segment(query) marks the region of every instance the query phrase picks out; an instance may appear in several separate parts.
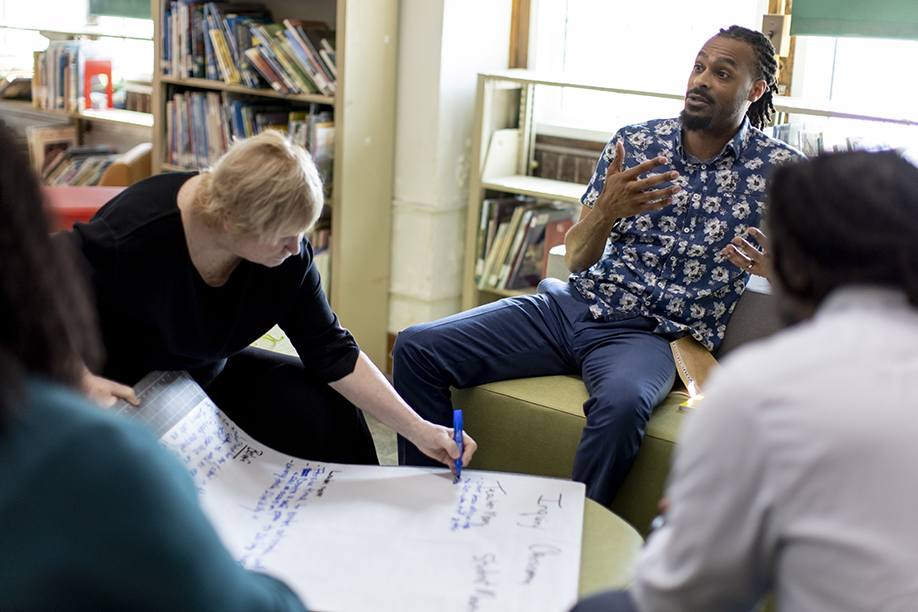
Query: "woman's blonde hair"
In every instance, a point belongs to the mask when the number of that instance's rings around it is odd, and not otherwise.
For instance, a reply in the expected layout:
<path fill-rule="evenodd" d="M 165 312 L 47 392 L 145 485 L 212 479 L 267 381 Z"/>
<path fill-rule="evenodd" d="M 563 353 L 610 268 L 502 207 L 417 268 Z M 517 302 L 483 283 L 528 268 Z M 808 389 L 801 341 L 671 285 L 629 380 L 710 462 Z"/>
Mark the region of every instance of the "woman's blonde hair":
<path fill-rule="evenodd" d="M 250 138 L 236 141 L 212 168 L 203 172 L 201 185 L 197 193 L 195 208 L 209 227 L 217 227 L 222 224 L 235 236 L 255 236 L 264 241 L 271 242 L 310 229 L 318 219 L 324 203 L 322 182 L 313 160 L 304 148 L 291 142 L 285 134 L 277 130 L 267 130 Z"/>

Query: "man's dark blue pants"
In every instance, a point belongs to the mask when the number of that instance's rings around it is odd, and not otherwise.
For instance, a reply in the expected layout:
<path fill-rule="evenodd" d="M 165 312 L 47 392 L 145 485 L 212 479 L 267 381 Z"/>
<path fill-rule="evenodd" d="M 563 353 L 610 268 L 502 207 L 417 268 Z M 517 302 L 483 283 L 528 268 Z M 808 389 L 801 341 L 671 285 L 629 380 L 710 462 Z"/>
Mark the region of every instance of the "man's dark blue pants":
<path fill-rule="evenodd" d="M 572 479 L 586 484 L 586 496 L 602 504 L 609 504 L 631 467 L 653 408 L 671 389 L 676 373 L 668 337 L 652 333 L 657 321 L 643 316 L 614 321 L 597 321 L 591 315 L 588 302 L 566 282 L 548 278 L 540 284 L 538 294 L 504 299 L 440 320 L 411 327 L 399 333 L 393 352 L 393 380 L 396 390 L 423 418 L 450 427 L 453 419 L 449 387 L 464 388 L 501 380 L 548 375 L 581 374 L 591 398 L 582 406 L 587 420 L 576 455 Z M 438 465 L 401 437 L 398 441 L 399 463 L 410 465 Z"/>

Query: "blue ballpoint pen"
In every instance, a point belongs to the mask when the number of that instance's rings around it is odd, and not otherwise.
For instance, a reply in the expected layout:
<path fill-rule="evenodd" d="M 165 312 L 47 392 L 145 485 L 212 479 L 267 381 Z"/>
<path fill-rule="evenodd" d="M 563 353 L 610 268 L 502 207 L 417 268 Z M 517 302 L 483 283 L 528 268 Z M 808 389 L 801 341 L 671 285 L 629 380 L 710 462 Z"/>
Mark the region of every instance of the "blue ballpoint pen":
<path fill-rule="evenodd" d="M 454 440 L 458 447 L 459 453 L 459 458 L 455 459 L 455 464 L 456 472 L 454 480 L 454 484 L 459 482 L 461 473 L 463 449 L 463 429 L 462 412 L 459 408 L 454 411 L 453 423 L 454 435 Z"/>

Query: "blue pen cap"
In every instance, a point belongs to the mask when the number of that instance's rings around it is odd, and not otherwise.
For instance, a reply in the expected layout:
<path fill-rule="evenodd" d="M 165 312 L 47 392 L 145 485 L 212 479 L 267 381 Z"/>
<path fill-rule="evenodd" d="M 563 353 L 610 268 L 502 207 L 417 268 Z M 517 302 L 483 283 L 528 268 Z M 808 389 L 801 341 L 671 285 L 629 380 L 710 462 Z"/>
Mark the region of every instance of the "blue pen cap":
<path fill-rule="evenodd" d="M 463 438 L 462 433 L 463 426 L 462 411 L 459 409 L 455 409 L 453 417 L 454 439 L 457 444 L 461 444 Z"/>
<path fill-rule="evenodd" d="M 463 425 L 462 412 L 459 408 L 454 411 L 453 420 L 454 440 L 457 445 L 460 454 L 459 458 L 455 460 L 455 464 L 458 478 L 462 465 L 463 443 Z"/>

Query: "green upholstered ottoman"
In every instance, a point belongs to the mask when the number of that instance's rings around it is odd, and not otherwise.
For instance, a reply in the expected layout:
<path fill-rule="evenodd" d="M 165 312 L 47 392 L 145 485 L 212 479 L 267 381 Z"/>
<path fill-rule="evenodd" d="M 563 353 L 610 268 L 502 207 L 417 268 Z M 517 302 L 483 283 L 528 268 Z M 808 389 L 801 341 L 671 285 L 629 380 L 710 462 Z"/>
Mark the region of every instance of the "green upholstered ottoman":
<path fill-rule="evenodd" d="M 479 447 L 469 467 L 475 469 L 522 473 L 564 478 L 571 478 L 574 457 L 585 422 L 582 407 L 588 396 L 585 386 L 579 376 L 548 376 L 500 381 L 466 389 L 452 389 L 454 407 L 462 409 L 465 430 L 478 442 Z M 633 467 L 622 486 L 610 509 L 635 527 L 640 532 L 644 534 L 657 513 L 657 504 L 663 492 L 674 446 L 684 419 L 690 415 L 677 409 L 686 396 L 672 393 L 654 409 Z"/>
<path fill-rule="evenodd" d="M 590 499 L 585 499 L 578 596 L 582 598 L 603 591 L 613 589 L 619 590 L 628 588 L 633 583 L 638 553 L 644 542 L 640 534 L 622 519 Z"/>
<path fill-rule="evenodd" d="M 580 376 L 548 376 L 502 381 L 465 389 L 452 389 L 454 407 L 464 410 L 464 427 L 480 445 L 469 467 L 476 469 L 500 471 L 570 478 L 575 454 L 585 422 L 581 404 L 589 397 Z M 692 414 L 679 411 L 678 405 L 687 398 L 684 394 L 672 393 L 654 409 L 634 464 L 609 509 L 630 523 L 642 534 L 646 534 L 664 490 L 675 445 L 684 421 Z M 713 355 L 718 359 L 742 344 L 772 334 L 782 326 L 773 307 L 768 283 L 761 277 L 751 277 L 728 323 L 724 339 Z M 550 250 L 547 276 L 566 279 L 569 273 L 564 266 L 564 246 L 560 245 Z"/>

